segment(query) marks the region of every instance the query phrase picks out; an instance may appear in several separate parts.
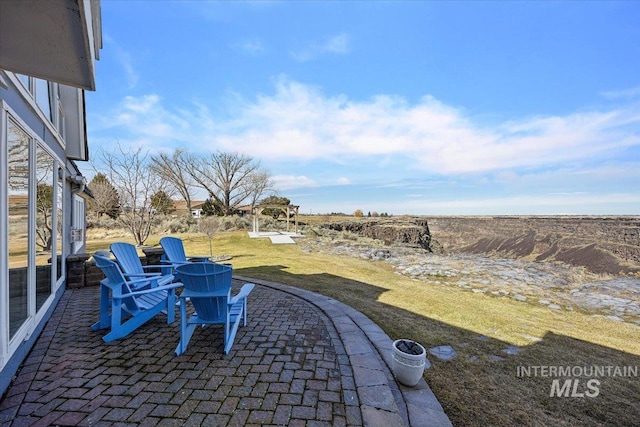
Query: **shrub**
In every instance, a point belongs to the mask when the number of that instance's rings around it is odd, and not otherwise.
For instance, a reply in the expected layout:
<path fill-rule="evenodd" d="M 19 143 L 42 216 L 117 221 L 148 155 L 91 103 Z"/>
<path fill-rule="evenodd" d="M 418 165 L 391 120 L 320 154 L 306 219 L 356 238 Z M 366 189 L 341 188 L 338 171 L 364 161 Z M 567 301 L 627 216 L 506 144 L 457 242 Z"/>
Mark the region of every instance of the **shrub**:
<path fill-rule="evenodd" d="M 191 216 L 187 215 L 178 216 L 156 215 L 153 219 L 152 225 L 155 232 L 184 233 L 191 231 L 196 221 Z"/>
<path fill-rule="evenodd" d="M 88 215 L 86 225 L 87 229 L 94 228 L 100 228 L 109 229 L 122 228 L 121 224 L 116 220 L 108 216 L 100 216 L 100 217 L 93 215 Z"/>
<path fill-rule="evenodd" d="M 184 233 L 189 231 L 189 225 L 179 220 L 173 220 L 168 222 L 168 226 L 167 228 L 170 233 Z"/>
<path fill-rule="evenodd" d="M 342 231 L 340 235 L 341 239 L 344 240 L 356 241 L 358 240 L 358 236 L 355 234 L 348 231 Z"/>
<path fill-rule="evenodd" d="M 221 226 L 222 230 L 227 231 L 233 230 L 235 227 L 234 220 L 232 216 L 231 216 L 220 217 L 221 221 Z"/>
<path fill-rule="evenodd" d="M 239 230 L 248 230 L 252 228 L 252 221 L 250 217 L 248 216 L 235 216 L 234 218 L 235 228 Z"/>

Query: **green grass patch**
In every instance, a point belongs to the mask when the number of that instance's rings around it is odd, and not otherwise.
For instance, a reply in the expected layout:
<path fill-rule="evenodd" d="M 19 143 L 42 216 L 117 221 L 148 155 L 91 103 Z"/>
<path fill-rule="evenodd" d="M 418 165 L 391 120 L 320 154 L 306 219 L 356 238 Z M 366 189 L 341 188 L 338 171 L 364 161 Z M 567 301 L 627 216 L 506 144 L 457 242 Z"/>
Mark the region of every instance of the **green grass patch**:
<path fill-rule="evenodd" d="M 549 397 L 553 378 L 520 378 L 517 374 L 518 366 L 640 366 L 640 327 L 578 312 L 560 311 L 503 298 L 474 293 L 451 287 L 429 284 L 397 275 L 389 264 L 352 257 L 305 251 L 298 245 L 273 245 L 269 239 L 250 239 L 246 232 L 230 232 L 216 236 L 213 243 L 213 256 L 229 255 L 236 274 L 277 282 L 317 292 L 339 300 L 362 312 L 383 328 L 392 339 L 410 338 L 428 347 L 451 344 L 459 354 L 454 361 L 444 362 L 430 356 L 433 367 L 425 372 L 425 378 L 455 425 L 635 425 L 640 418 L 640 387 L 638 378 L 600 377 L 599 394 L 595 397 Z M 181 234 L 188 254 L 199 255 L 209 254 L 209 240 L 202 234 Z M 88 251 L 108 248 L 108 241 L 88 242 Z M 509 345 L 519 345 L 522 349 L 518 355 L 508 355 L 502 351 Z M 491 361 L 490 354 L 504 357 L 504 361 Z M 147 243 L 156 245 L 160 236 L 153 236 Z M 580 378 L 580 393 L 588 378 Z"/>

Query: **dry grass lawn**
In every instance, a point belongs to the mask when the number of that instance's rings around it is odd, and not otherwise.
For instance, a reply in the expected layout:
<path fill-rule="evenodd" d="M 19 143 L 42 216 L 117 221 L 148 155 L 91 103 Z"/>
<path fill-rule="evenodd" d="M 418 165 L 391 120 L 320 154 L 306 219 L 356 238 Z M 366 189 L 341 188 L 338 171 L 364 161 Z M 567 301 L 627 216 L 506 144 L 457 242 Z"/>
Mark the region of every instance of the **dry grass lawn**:
<path fill-rule="evenodd" d="M 299 245 L 272 245 L 268 239 L 249 239 L 246 232 L 230 232 L 214 237 L 214 255 L 230 255 L 235 274 L 283 283 L 321 293 L 339 300 L 362 312 L 383 328 L 392 339 L 411 338 L 428 347 L 451 344 L 459 354 L 453 361 L 444 362 L 430 356 L 432 367 L 425 372 L 425 378 L 455 425 L 638 425 L 640 418 L 640 378 L 599 377 L 598 395 L 594 397 L 550 397 L 553 378 L 521 378 L 516 374 L 519 366 L 640 366 L 640 327 L 578 312 L 557 311 L 504 298 L 491 297 L 452 288 L 425 284 L 395 274 L 388 264 L 343 256 L 304 252 Z M 203 235 L 185 233 L 183 237 L 188 255 L 209 254 L 209 240 Z M 107 248 L 114 236 L 101 235 L 98 239 L 88 242 L 88 252 Z M 502 351 L 509 345 L 521 346 L 521 353 L 509 356 Z M 586 378 L 579 378 L 577 393 L 586 391 Z M 153 236 L 146 243 L 156 245 L 161 236 Z M 491 361 L 490 354 L 504 357 L 502 361 Z"/>

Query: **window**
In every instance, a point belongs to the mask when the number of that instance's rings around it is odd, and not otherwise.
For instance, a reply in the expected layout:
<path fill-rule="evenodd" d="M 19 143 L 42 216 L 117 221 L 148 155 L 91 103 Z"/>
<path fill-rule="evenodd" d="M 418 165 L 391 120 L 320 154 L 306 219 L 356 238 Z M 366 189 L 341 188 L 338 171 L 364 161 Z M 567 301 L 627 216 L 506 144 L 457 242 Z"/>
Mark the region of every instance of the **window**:
<path fill-rule="evenodd" d="M 59 134 L 64 140 L 65 136 L 65 115 L 63 107 L 61 100 L 60 91 L 60 86 L 56 83 L 54 91 L 55 95 L 56 111 L 56 117 L 54 121 L 55 126 Z"/>
<path fill-rule="evenodd" d="M 64 141 L 65 135 L 65 119 L 64 112 L 61 101 L 58 101 L 58 109 L 57 126 L 56 126 L 60 135 L 63 139 Z"/>
<path fill-rule="evenodd" d="M 25 75 L 19 74 L 17 74 L 17 76 L 24 86 L 29 92 L 33 92 L 33 88 L 32 85 L 33 79 L 30 77 Z"/>
<path fill-rule="evenodd" d="M 52 292 L 52 266 L 56 261 L 56 255 L 54 245 L 56 233 L 55 227 L 56 201 L 55 196 L 57 185 L 53 174 L 57 175 L 57 166 L 52 156 L 38 144 L 36 148 L 36 201 L 35 205 L 36 223 L 35 233 L 36 287 L 36 310 L 40 309 Z"/>
<path fill-rule="evenodd" d="M 83 247 L 85 228 L 85 219 L 86 215 L 85 210 L 85 200 L 77 194 L 73 194 L 73 205 L 71 239 L 71 253 L 77 253 Z"/>
<path fill-rule="evenodd" d="M 58 133 L 64 140 L 65 134 L 65 115 L 60 96 L 59 84 L 36 78 L 20 74 L 16 74 L 19 80 L 35 102 L 35 104 L 49 123 L 51 123 Z"/>
<path fill-rule="evenodd" d="M 56 217 L 55 215 L 56 223 L 55 227 L 56 232 L 55 243 L 55 252 L 53 253 L 57 262 L 55 263 L 56 267 L 56 282 L 63 276 L 64 263 L 62 262 L 63 248 L 62 236 L 63 236 L 62 226 L 63 222 L 63 190 L 64 168 L 57 166 L 57 180 L 56 203 Z"/>
<path fill-rule="evenodd" d="M 35 79 L 35 96 L 36 102 L 38 106 L 49 120 L 52 121 L 52 112 L 51 107 L 49 85 L 46 80 L 39 79 Z"/>
<path fill-rule="evenodd" d="M 64 278 L 64 269 L 61 265 L 63 245 L 62 229 L 64 176 L 61 163 L 48 150 L 44 143 L 18 119 L 5 112 L 0 118 L 4 117 L 5 126 L 0 127 L 1 132 L 6 130 L 6 147 L 3 143 L 0 159 L 6 159 L 7 180 L 0 183 L 0 191 L 7 194 L 7 233 L 0 238 L 6 239 L 0 246 L 8 248 L 0 265 L 8 269 L 8 283 L 0 283 L 4 294 L 9 296 L 8 300 L 0 299 L 0 310 L 9 312 L 7 329 L 0 328 L 0 334 L 9 334 L 8 339 L 15 345 L 30 333 L 33 323 L 46 309 L 52 301 L 51 297 Z"/>
<path fill-rule="evenodd" d="M 8 194 L 8 255 L 9 277 L 9 322 L 10 340 L 28 317 L 28 240 L 29 172 L 29 150 L 31 139 L 28 134 L 13 121 L 9 119 L 7 124 Z"/>

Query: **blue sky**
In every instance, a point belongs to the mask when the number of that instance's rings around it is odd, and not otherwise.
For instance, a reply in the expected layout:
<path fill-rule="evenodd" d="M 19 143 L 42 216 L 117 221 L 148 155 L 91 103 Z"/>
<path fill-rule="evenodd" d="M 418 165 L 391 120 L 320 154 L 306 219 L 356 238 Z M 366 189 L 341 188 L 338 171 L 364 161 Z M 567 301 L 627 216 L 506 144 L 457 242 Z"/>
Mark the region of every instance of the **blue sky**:
<path fill-rule="evenodd" d="M 290 198 L 305 213 L 352 212 L 358 209 L 396 214 L 449 215 L 512 214 L 640 214 L 640 2 L 379 2 L 295 1 L 286 2 L 126 1 L 102 0 L 103 47 L 97 66 L 97 92 L 87 92 L 89 150 L 117 145 L 142 147 L 152 153 L 186 147 L 191 151 L 232 151 L 250 154 L 272 173 L 279 194 Z"/>

